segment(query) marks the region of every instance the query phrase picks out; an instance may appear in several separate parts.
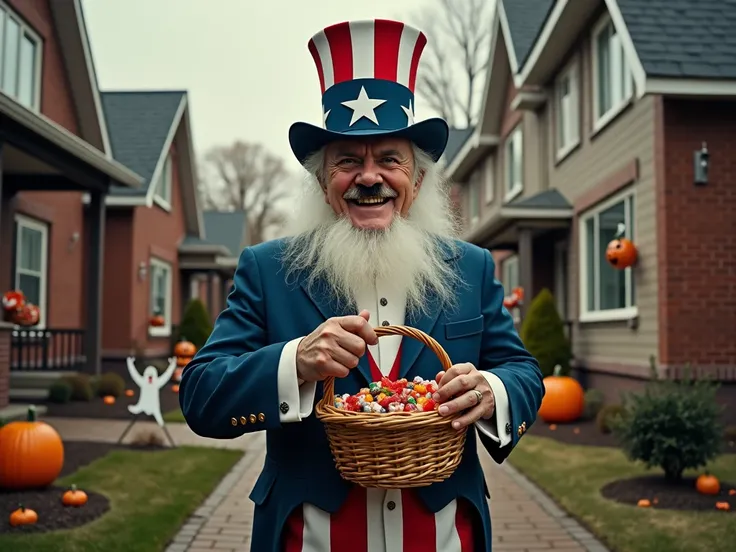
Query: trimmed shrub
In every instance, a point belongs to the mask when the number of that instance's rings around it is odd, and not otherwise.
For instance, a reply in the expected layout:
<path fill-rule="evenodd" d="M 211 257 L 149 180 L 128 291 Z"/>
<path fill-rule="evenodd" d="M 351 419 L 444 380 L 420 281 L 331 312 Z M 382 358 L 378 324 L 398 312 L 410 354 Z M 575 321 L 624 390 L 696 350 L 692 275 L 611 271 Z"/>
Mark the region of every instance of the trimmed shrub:
<path fill-rule="evenodd" d="M 76 401 L 90 401 L 94 395 L 92 387 L 90 384 L 89 377 L 83 374 L 77 374 L 70 376 L 65 376 L 60 380 L 68 382 L 72 389 L 71 400 Z"/>
<path fill-rule="evenodd" d="M 102 375 L 101 375 L 97 383 L 97 387 L 96 392 L 98 396 L 102 396 L 111 395 L 115 397 L 119 397 L 123 394 L 125 387 L 125 381 L 119 374 L 112 372 L 108 372 Z"/>
<path fill-rule="evenodd" d="M 596 425 L 600 432 L 604 434 L 608 434 L 612 432 L 613 424 L 625 415 L 625 410 L 623 406 L 619 404 L 613 404 L 609 405 L 606 405 L 602 407 L 596 416 Z"/>
<path fill-rule="evenodd" d="M 548 289 L 544 288 L 531 302 L 521 327 L 520 334 L 521 339 L 530 354 L 536 358 L 544 377 L 552 375 L 556 364 L 562 366 L 561 375 L 568 375 L 572 356 L 571 348 L 564 331 L 564 324 L 556 308 L 554 298 Z"/>
<path fill-rule="evenodd" d="M 651 363 L 652 377 L 641 394 L 628 394 L 623 397 L 627 414 L 624 421 L 619 419 L 613 424 L 613 429 L 629 459 L 642 461 L 648 468 L 659 466 L 668 480 L 681 480 L 684 470 L 701 468 L 718 455 L 723 441 L 723 428 L 719 420 L 722 408 L 716 401 L 717 384 L 705 379 L 698 380 L 691 378 L 689 373 L 680 381 L 659 379 L 652 356 Z"/>
<path fill-rule="evenodd" d="M 65 404 L 71 400 L 73 390 L 71 384 L 67 381 L 60 380 L 54 382 L 49 388 L 49 400 L 54 403 Z"/>
<path fill-rule="evenodd" d="M 584 405 L 584 409 L 582 419 L 589 420 L 595 419 L 603 406 L 604 402 L 604 397 L 603 392 L 597 389 L 590 389 L 585 392 Z"/>
<path fill-rule="evenodd" d="M 203 347 L 212 331 L 213 327 L 210 321 L 210 317 L 204 304 L 200 299 L 193 299 L 187 305 L 179 328 L 177 341 L 184 339 L 190 341 L 196 346 L 197 350 Z"/>

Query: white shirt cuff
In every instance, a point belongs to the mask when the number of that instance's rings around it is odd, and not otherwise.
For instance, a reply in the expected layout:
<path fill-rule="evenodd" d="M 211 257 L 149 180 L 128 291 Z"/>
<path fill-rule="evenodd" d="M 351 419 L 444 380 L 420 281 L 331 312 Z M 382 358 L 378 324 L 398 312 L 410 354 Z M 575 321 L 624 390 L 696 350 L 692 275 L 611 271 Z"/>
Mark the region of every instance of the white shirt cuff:
<path fill-rule="evenodd" d="M 498 443 L 501 448 L 507 445 L 512 441 L 511 435 L 506 430 L 508 424 L 510 424 L 511 416 L 508 396 L 504 385 L 501 379 L 491 372 L 485 370 L 481 372 L 488 382 L 493 392 L 495 400 L 495 407 L 494 416 L 487 420 L 477 420 L 476 425 L 477 429 L 494 441 Z"/>
<path fill-rule="evenodd" d="M 301 337 L 286 343 L 282 351 L 279 362 L 277 379 L 278 383 L 278 395 L 279 405 L 285 402 L 288 407 L 286 413 L 279 409 L 280 423 L 298 422 L 307 417 L 312 413 L 316 390 L 316 382 L 304 383 L 299 386 L 296 367 L 296 356 L 298 346 L 302 338 Z"/>

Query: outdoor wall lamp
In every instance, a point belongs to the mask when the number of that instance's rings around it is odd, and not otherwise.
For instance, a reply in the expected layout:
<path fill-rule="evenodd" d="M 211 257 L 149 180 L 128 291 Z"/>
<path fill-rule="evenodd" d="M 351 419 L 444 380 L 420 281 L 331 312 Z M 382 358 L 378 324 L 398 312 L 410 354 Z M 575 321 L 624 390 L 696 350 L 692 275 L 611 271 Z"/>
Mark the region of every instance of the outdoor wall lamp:
<path fill-rule="evenodd" d="M 705 142 L 703 142 L 701 149 L 694 152 L 694 183 L 697 185 L 704 185 L 708 183 L 709 153 Z"/>
<path fill-rule="evenodd" d="M 140 262 L 139 264 L 138 271 L 139 281 L 144 281 L 146 277 L 147 273 L 147 266 L 145 262 Z"/>

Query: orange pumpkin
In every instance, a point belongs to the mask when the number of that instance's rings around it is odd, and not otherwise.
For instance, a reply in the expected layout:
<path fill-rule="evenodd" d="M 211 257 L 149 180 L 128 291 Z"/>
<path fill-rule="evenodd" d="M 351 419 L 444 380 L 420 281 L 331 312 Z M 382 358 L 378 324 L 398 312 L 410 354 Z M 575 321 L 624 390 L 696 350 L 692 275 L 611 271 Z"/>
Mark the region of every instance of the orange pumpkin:
<path fill-rule="evenodd" d="M 173 384 L 171 387 L 171 388 L 174 393 L 178 393 L 179 391 L 179 384 Z"/>
<path fill-rule="evenodd" d="M 729 496 L 733 496 L 736 495 L 736 489 L 730 489 L 728 492 Z"/>
<path fill-rule="evenodd" d="M 696 488 L 699 493 L 709 495 L 717 495 L 720 491 L 720 483 L 717 477 L 706 472 L 698 477 L 696 481 Z"/>
<path fill-rule="evenodd" d="M 182 368 L 186 366 L 192 359 L 192 357 L 177 357 L 177 366 Z"/>
<path fill-rule="evenodd" d="M 134 395 L 134 391 L 131 389 L 126 389 L 125 391 L 125 395 L 128 397 L 133 397 Z"/>
<path fill-rule="evenodd" d="M 183 339 L 177 343 L 174 349 L 174 355 L 177 357 L 181 357 L 190 358 L 194 356 L 196 352 L 196 346 L 191 342 Z"/>
<path fill-rule="evenodd" d="M 14 421 L 0 428 L 0 487 L 19 489 L 49 486 L 59 475 L 64 463 L 64 448 L 62 440 L 56 430 L 45 422 L 36 420 L 36 409 L 32 405 L 28 410 L 27 421 Z"/>
<path fill-rule="evenodd" d="M 165 320 L 163 316 L 159 315 L 155 315 L 151 317 L 150 321 L 150 325 L 153 327 L 159 327 L 164 326 L 165 322 Z"/>
<path fill-rule="evenodd" d="M 724 501 L 725 502 L 716 502 L 715 507 L 716 505 L 716 509 L 725 511 L 729 511 L 730 509 L 730 505 L 729 503 Z"/>
<path fill-rule="evenodd" d="M 66 506 L 70 506 L 79 507 L 87 503 L 88 497 L 86 493 L 82 490 L 78 490 L 75 484 L 72 484 L 70 489 L 65 492 L 62 496 L 62 503 Z"/>
<path fill-rule="evenodd" d="M 620 269 L 624 269 L 630 267 L 636 262 L 638 255 L 637 249 L 631 240 L 624 238 L 617 238 L 608 243 L 606 254 L 607 261 L 615 268 Z"/>
<path fill-rule="evenodd" d="M 38 520 L 38 515 L 34 510 L 27 508 L 19 504 L 19 508 L 10 514 L 9 521 L 11 526 L 17 526 L 35 524 Z"/>
<path fill-rule="evenodd" d="M 647 499 L 640 499 L 637 504 L 638 507 L 651 507 L 651 502 Z"/>
<path fill-rule="evenodd" d="M 545 394 L 538 412 L 539 416 L 547 423 L 557 423 L 574 422 L 581 417 L 584 407 L 584 391 L 579 382 L 570 376 L 560 376 L 561 366 L 557 364 L 552 375 L 544 378 Z"/>
<path fill-rule="evenodd" d="M 115 403 L 115 397 L 111 395 L 107 395 L 103 397 L 103 402 L 108 405 L 111 405 Z"/>

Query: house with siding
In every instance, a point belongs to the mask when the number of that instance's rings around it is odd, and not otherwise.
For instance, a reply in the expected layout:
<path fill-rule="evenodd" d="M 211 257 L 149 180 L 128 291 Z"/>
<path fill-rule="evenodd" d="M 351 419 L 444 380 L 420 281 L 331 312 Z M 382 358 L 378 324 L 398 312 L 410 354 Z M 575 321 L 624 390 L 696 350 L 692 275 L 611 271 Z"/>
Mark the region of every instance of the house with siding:
<path fill-rule="evenodd" d="M 44 398 L 51 381 L 70 372 L 98 373 L 124 365 L 124 357 L 134 354 L 148 358 L 169 357 L 172 339 L 186 301 L 195 295 L 209 301 L 213 317 L 219 312 L 238 257 L 237 245 L 215 225 L 206 225 L 198 196 L 187 91 L 99 91 L 81 5 L 78 0 L 0 0 L 0 57 L 3 63 L 0 72 L 0 294 L 20 289 L 29 302 L 39 306 L 40 320 L 35 326 L 25 327 L 0 319 L 0 419 L 14 406 L 22 412 L 25 400 Z M 162 316 L 163 324 L 153 323 L 154 314 Z"/>
<path fill-rule="evenodd" d="M 487 83 L 478 125 L 465 131 L 465 141 L 444 157 L 445 170 L 454 183 L 463 214 L 465 239 L 494 251 L 500 280 L 508 290 L 519 284 L 527 295 L 519 316 L 534 296 L 545 286 L 553 292 L 560 314 L 568 323 L 577 373 L 586 385 L 603 390 L 614 401 L 622 389 L 637 389 L 648 376 L 650 354 L 655 356 L 662 375 L 676 377 L 688 363 L 696 374 L 719 378 L 723 400 L 736 404 L 736 193 L 736 47 L 727 40 L 736 24 L 736 5 L 711 0 L 696 3 L 652 0 L 498 0 L 491 23 L 493 40 Z M 638 248 L 637 264 L 620 271 L 605 260 L 606 247 L 621 228 Z M 704 179 L 698 167 L 705 161 Z"/>

